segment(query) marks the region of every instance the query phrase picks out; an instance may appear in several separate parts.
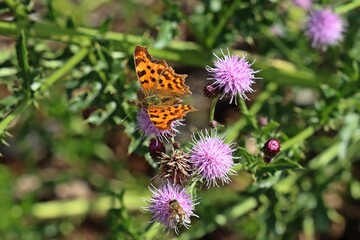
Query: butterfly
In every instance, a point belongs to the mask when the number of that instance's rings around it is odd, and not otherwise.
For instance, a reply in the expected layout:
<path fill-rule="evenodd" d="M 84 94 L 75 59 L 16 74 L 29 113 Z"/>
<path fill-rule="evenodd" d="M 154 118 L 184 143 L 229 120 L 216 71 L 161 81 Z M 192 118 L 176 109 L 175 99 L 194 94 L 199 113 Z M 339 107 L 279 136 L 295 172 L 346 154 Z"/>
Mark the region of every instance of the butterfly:
<path fill-rule="evenodd" d="M 195 111 L 196 109 L 189 105 L 179 104 L 182 101 L 181 98 L 192 93 L 185 84 L 186 74 L 181 75 L 174 72 L 173 68 L 168 66 L 164 60 L 158 60 L 153 58 L 148 52 L 146 47 L 136 46 L 134 53 L 135 68 L 138 80 L 140 83 L 145 96 L 138 104 L 141 107 L 146 109 L 150 119 L 154 126 L 159 130 L 171 130 L 171 123 L 176 120 L 181 119 L 190 111 Z"/>

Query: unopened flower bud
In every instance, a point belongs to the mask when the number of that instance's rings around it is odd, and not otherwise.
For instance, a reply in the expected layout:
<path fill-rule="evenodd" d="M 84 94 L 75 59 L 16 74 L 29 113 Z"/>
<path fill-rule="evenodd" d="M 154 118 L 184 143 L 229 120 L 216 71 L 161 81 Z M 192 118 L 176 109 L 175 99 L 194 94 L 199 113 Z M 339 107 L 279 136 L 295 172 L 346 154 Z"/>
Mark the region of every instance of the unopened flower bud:
<path fill-rule="evenodd" d="M 262 151 L 264 154 L 264 160 L 266 163 L 270 163 L 275 156 L 280 152 L 280 147 L 281 149 L 280 142 L 276 139 L 269 139 L 264 145 L 262 149 Z"/>
<path fill-rule="evenodd" d="M 212 120 L 211 122 L 210 120 L 209 127 L 212 128 L 216 128 L 218 126 L 218 122 L 214 120 Z"/>
<path fill-rule="evenodd" d="M 180 143 L 178 142 L 174 142 L 173 144 L 173 148 L 176 149 L 180 149 Z"/>
<path fill-rule="evenodd" d="M 205 86 L 203 90 L 205 96 L 210 99 L 213 99 L 219 96 L 220 92 L 218 88 L 213 86 L 211 83 L 206 85 Z"/>
<path fill-rule="evenodd" d="M 153 160 L 157 160 L 162 154 L 163 153 L 165 153 L 165 147 L 163 143 L 157 139 L 154 139 L 154 138 L 150 140 L 149 147 L 150 156 L 151 156 Z"/>
<path fill-rule="evenodd" d="M 268 123 L 268 118 L 266 117 L 260 117 L 258 121 L 259 121 L 259 125 L 263 127 L 267 125 Z"/>

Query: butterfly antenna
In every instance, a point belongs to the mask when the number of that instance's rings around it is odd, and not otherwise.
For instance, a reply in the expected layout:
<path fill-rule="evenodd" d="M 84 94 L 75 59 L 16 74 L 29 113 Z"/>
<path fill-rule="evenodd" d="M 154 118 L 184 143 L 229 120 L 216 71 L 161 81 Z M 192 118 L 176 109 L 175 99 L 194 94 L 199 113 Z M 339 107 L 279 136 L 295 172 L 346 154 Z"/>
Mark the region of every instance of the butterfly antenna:
<path fill-rule="evenodd" d="M 123 122 L 131 115 L 135 112 L 137 111 L 135 110 L 132 111 L 128 114 L 124 117 L 126 118 L 121 119 L 121 122 Z"/>
<path fill-rule="evenodd" d="M 113 95 L 119 97 L 125 100 L 127 100 L 128 103 L 132 105 L 137 105 L 137 106 L 139 105 L 139 101 L 137 99 L 126 96 L 121 94 L 109 92 L 111 93 L 108 94 Z"/>

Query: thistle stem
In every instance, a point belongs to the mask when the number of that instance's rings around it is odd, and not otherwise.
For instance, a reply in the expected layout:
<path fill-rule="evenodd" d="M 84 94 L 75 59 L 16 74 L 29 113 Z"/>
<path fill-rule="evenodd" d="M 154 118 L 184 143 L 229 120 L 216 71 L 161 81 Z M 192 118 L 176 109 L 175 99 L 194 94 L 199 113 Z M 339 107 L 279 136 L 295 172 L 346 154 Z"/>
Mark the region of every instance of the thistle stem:
<path fill-rule="evenodd" d="M 71 70 L 86 56 L 88 52 L 88 48 L 84 48 L 79 51 L 65 63 L 62 67 L 57 70 L 52 74 L 45 80 L 43 81 L 41 86 L 36 90 L 34 96 L 35 96 L 35 100 L 39 98 L 43 92 L 47 90 L 52 86 L 59 80 L 67 73 Z M 22 100 L 19 105 L 0 122 L 0 133 L 4 131 L 11 122 L 18 116 L 20 116 L 20 113 L 24 110 L 31 105 L 31 101 L 27 100 Z"/>
<path fill-rule="evenodd" d="M 349 1 L 348 3 L 344 4 L 341 5 L 335 8 L 335 12 L 339 14 L 343 14 L 352 10 L 355 9 L 360 6 L 360 0 L 355 0 L 353 1 Z"/>
<path fill-rule="evenodd" d="M 218 103 L 219 97 L 215 97 L 217 98 L 211 100 L 211 103 L 209 117 L 209 123 L 214 120 L 214 117 L 217 101 Z"/>
<path fill-rule="evenodd" d="M 249 110 L 249 114 L 255 116 L 257 112 L 261 109 L 263 105 L 273 94 L 276 90 L 278 86 L 278 85 L 274 83 L 269 83 L 265 90 L 265 91 L 260 94 L 257 98 L 255 102 L 251 107 Z M 231 126 L 228 127 L 225 132 L 225 136 L 227 136 L 226 141 L 228 142 L 232 142 L 236 140 L 240 134 L 240 131 L 246 126 L 247 120 L 246 118 L 241 118 Z"/>
<path fill-rule="evenodd" d="M 100 36 L 104 39 L 109 41 L 115 50 L 124 52 L 131 55 L 134 47 L 137 44 L 145 43 L 145 39 L 140 36 L 109 31 L 104 34 L 95 29 L 80 27 L 72 29 L 61 28 L 52 23 L 42 22 L 31 23 L 31 27 L 21 22 L 12 22 L 0 21 L 0 31 L 2 35 L 9 36 L 18 36 L 23 29 L 28 38 L 32 37 L 69 43 L 73 43 L 83 47 L 93 46 L 93 40 Z M 307 71 L 298 70 L 295 64 L 289 62 L 276 59 L 270 59 L 267 57 L 253 54 L 243 51 L 233 51 L 234 54 L 241 55 L 248 55 L 250 60 L 257 59 L 253 66 L 261 70 L 261 76 L 265 79 L 271 79 L 271 81 L 282 84 L 315 88 L 319 88 L 321 83 L 335 87 L 337 86 L 337 76 L 334 74 L 323 76 Z M 199 45 L 191 42 L 179 41 L 172 41 L 166 49 L 152 49 L 154 57 L 161 58 L 165 58 L 169 61 L 174 61 L 191 66 L 205 66 L 211 64 L 211 53 L 202 49 Z"/>

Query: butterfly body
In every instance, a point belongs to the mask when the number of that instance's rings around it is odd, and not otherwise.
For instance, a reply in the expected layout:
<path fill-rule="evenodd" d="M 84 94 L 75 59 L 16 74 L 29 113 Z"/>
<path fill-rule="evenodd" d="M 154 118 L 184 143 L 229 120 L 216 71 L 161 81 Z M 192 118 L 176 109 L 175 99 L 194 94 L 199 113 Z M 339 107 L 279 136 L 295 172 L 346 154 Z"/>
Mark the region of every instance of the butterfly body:
<path fill-rule="evenodd" d="M 139 103 L 140 106 L 146 108 L 153 106 L 167 106 L 174 105 L 182 101 L 181 100 L 181 99 L 171 96 L 164 96 L 152 95 L 146 97 L 141 101 Z"/>
<path fill-rule="evenodd" d="M 136 73 L 145 95 L 144 99 L 140 100 L 138 105 L 146 109 L 151 121 L 156 128 L 160 130 L 171 130 L 171 123 L 176 120 L 182 119 L 188 112 L 196 110 L 189 105 L 178 104 L 182 101 L 181 97 L 191 94 L 189 87 L 185 85 L 185 78 L 187 75 L 176 74 L 172 68 L 168 66 L 164 60 L 159 60 L 155 59 L 148 53 L 147 48 L 140 46 L 136 46 L 134 53 L 134 58 Z"/>

